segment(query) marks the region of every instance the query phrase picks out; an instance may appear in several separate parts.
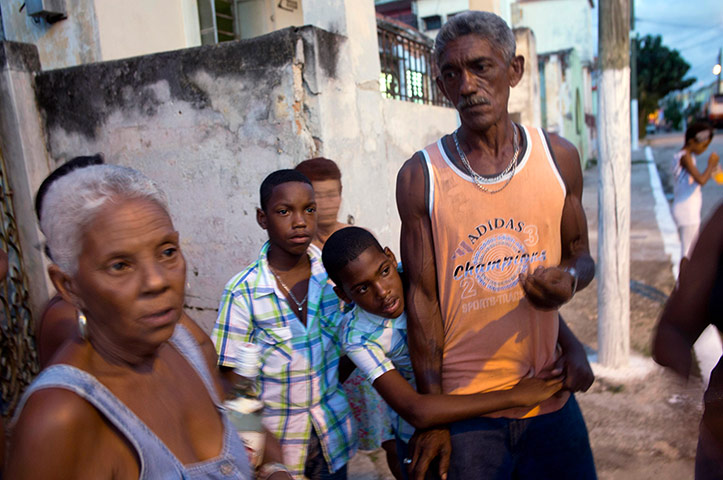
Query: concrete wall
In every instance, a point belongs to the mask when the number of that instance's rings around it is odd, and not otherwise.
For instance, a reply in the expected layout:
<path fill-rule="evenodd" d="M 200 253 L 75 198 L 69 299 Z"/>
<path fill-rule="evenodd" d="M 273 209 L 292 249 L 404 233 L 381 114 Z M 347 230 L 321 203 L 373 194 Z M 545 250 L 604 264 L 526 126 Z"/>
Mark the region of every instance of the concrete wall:
<path fill-rule="evenodd" d="M 536 43 L 536 38 L 532 31 L 526 28 L 514 29 L 517 47 L 516 54 L 524 56 L 525 60 L 525 69 L 524 74 L 519 84 L 511 90 L 508 105 L 508 111 L 523 124 L 535 127 L 541 126 L 540 89 Z"/>
<path fill-rule="evenodd" d="M 542 126 L 549 131 L 560 135 L 564 135 L 564 113 L 562 101 L 563 97 L 568 95 L 567 90 L 563 91 L 563 72 L 560 55 L 549 55 L 542 58 L 544 76 L 545 90 L 544 99 L 546 106 L 546 123 Z"/>
<path fill-rule="evenodd" d="M 97 21 L 96 26 L 100 42 L 101 60 L 110 60 L 201 45 L 197 4 L 195 0 L 94 0 Z M 71 16 L 68 20 L 73 21 Z"/>
<path fill-rule="evenodd" d="M 594 57 L 593 45 L 592 10 L 588 0 L 539 0 L 536 1 L 512 4 L 512 24 L 516 27 L 527 27 L 532 29 L 536 36 L 538 52 L 543 53 L 561 50 L 573 47 L 577 49 L 581 62 L 585 64 L 593 63 Z"/>
<path fill-rule="evenodd" d="M 369 228 L 376 234 L 381 242 L 398 252 L 399 232 L 400 226 L 394 198 L 396 174 L 402 163 L 416 151 L 454 129 L 457 123 L 455 110 L 381 98 L 379 89 L 380 67 L 378 52 L 376 22 L 373 2 L 369 0 L 305 0 L 305 21 L 345 36 L 349 40 L 341 46 L 337 75 L 333 78 L 322 79 L 322 83 L 310 87 L 313 92 L 320 92 L 317 105 L 323 141 L 320 148 L 324 155 L 337 161 L 343 173 L 344 196 L 340 218 L 354 217 L 356 224 Z"/>
<path fill-rule="evenodd" d="M 512 3 L 512 22 L 517 27 L 529 27 L 534 31 L 537 44 L 537 51 L 547 58 L 544 68 L 546 92 L 543 96 L 546 100 L 547 128 L 564 136 L 578 147 L 583 163 L 595 155 L 591 148 L 594 138 L 594 129 L 584 123 L 584 114 L 594 115 L 594 110 L 589 72 L 594 60 L 593 42 L 595 34 L 592 25 L 592 10 L 588 0 L 538 0 Z M 580 111 L 576 111 L 578 91 L 580 99 Z M 560 54 L 565 56 L 564 72 L 560 62 L 562 58 Z M 578 117 L 582 123 L 582 131 L 578 131 Z"/>
<path fill-rule="evenodd" d="M 25 4 L 24 0 L 1 0 L 0 5 L 5 40 L 10 41 L 34 44 L 37 48 L 40 62 L 43 69 L 59 68 L 102 60 L 99 36 L 96 27 L 96 19 L 95 2 L 87 0 L 65 0 L 68 18 L 53 24 L 49 24 L 44 20 L 36 21 L 27 15 L 25 10 L 20 8 Z"/>
<path fill-rule="evenodd" d="M 311 28 L 286 30 L 255 39 L 41 73 L 36 79 L 39 105 L 45 116 L 49 150 L 56 164 L 79 154 L 103 152 L 107 162 L 135 167 L 158 181 L 167 194 L 188 264 L 187 305 L 196 311 L 193 315 L 210 329 L 224 283 L 254 258 L 266 235 L 256 224 L 255 217 L 260 182 L 268 173 L 319 153 L 315 143 L 315 121 L 309 118 L 309 99 L 303 80 L 333 75 L 340 38 Z M 325 71 L 315 72 L 316 62 L 306 62 L 306 57 L 323 56 L 318 63 Z"/>
<path fill-rule="evenodd" d="M 200 35 L 196 0 L 66 0 L 67 19 L 50 24 L 43 20 L 36 20 L 28 16 L 23 6 L 25 0 L 1 0 L 0 5 L 5 40 L 34 44 L 37 48 L 42 68 L 46 70 L 177 49 L 200 45 Z"/>
<path fill-rule="evenodd" d="M 304 25 L 303 0 L 296 0 L 294 9 L 294 1 L 290 4 L 285 0 L 235 0 L 236 5 L 237 23 L 239 30 L 240 38 L 245 39 L 264 34 L 287 27 Z"/>
<path fill-rule="evenodd" d="M 571 49 L 567 51 L 544 55 L 540 58 L 543 64 L 545 91 L 544 99 L 547 111 L 547 120 L 545 128 L 566 138 L 577 147 L 583 166 L 591 158 L 595 158 L 593 129 L 585 123 L 585 114 L 592 114 L 592 110 L 587 110 L 586 103 L 592 101 L 589 70 L 581 65 L 575 49 Z"/>
<path fill-rule="evenodd" d="M 588 157 L 588 144 L 589 132 L 584 120 L 584 83 L 583 70 L 576 50 L 572 50 L 568 56 L 568 67 L 565 73 L 565 79 L 567 94 L 563 101 L 564 121 L 564 137 L 574 144 L 577 148 L 582 162 L 584 163 Z"/>
<path fill-rule="evenodd" d="M 40 73 L 36 79 L 38 103 L 46 122 L 47 142 L 54 165 L 76 155 L 103 152 L 108 162 L 131 166 L 157 180 L 166 191 L 188 264 L 187 304 L 193 317 L 210 331 L 222 289 L 227 280 L 255 258 L 266 234 L 255 223 L 259 183 L 272 170 L 291 167 L 302 160 L 319 154 L 337 160 L 343 173 L 344 195 L 340 219 L 353 216 L 356 224 L 372 229 L 383 243 L 398 251 L 399 222 L 394 201 L 395 178 L 400 165 L 417 150 L 456 127 L 455 110 L 383 99 L 378 90 L 378 57 L 376 71 L 349 52 L 353 49 L 350 39 L 312 27 L 283 30 L 253 39 Z M 352 35 L 374 34 L 376 30 L 351 18 L 346 30 Z"/>
<path fill-rule="evenodd" d="M 442 21 L 445 22 L 448 14 L 456 13 L 470 9 L 470 0 L 448 0 L 444 2 L 440 2 L 439 0 L 417 0 L 417 14 L 420 18 L 429 16 L 438 15 L 442 16 Z M 495 0 L 489 0 L 490 2 Z"/>
<path fill-rule="evenodd" d="M 50 171 L 51 163 L 45 146 L 42 121 L 35 102 L 33 79 L 40 66 L 37 50 L 31 45 L 3 41 L 0 45 L 0 152 L 7 168 L 8 182 L 11 189 L 17 230 L 15 241 L 21 245 L 23 266 L 27 275 L 29 302 L 34 318 L 38 318 L 52 288 L 46 274 L 47 262 L 43 252 L 43 238 L 35 221 L 34 202 L 35 192 Z"/>
<path fill-rule="evenodd" d="M 500 16 L 511 26 L 511 0 L 447 0 L 442 2 L 438 0 L 416 0 L 416 13 L 420 20 L 420 30 L 434 39 L 439 30 L 425 30 L 423 23 L 422 18 L 435 15 L 440 15 L 443 23 L 447 21 L 449 16 L 467 10 L 475 10 L 492 12 Z"/>

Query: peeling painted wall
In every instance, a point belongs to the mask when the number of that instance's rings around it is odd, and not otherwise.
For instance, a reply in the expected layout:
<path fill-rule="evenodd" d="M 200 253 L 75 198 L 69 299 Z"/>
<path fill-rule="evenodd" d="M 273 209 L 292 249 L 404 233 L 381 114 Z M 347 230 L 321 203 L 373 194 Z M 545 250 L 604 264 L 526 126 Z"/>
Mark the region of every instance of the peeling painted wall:
<path fill-rule="evenodd" d="M 213 326 L 222 289 L 227 280 L 255 259 L 266 235 L 255 222 L 259 183 L 273 170 L 292 167 L 302 160 L 319 154 L 337 160 L 343 173 L 344 195 L 340 219 L 353 215 L 357 224 L 374 230 L 382 242 L 398 250 L 399 222 L 394 199 L 395 176 L 404 159 L 456 126 L 455 110 L 382 99 L 376 81 L 357 83 L 346 38 L 314 27 L 289 28 L 252 39 L 40 73 L 36 78 L 37 100 L 45 120 L 50 155 L 57 164 L 76 155 L 103 152 L 107 162 L 135 167 L 157 181 L 166 192 L 188 265 L 187 307 L 207 331 Z"/>
<path fill-rule="evenodd" d="M 593 62 L 594 58 L 593 42 L 595 33 L 592 26 L 592 10 L 589 0 L 546 0 L 530 2 L 518 3 L 513 4 L 515 27 L 530 27 L 535 33 L 539 53 L 548 53 L 573 47 L 577 49 L 582 63 L 589 64 Z"/>
<path fill-rule="evenodd" d="M 167 193 L 188 263 L 187 305 L 198 311 L 194 314 L 208 329 L 212 323 L 224 283 L 254 258 L 266 235 L 256 224 L 255 210 L 260 182 L 270 171 L 287 167 L 316 154 L 313 119 L 307 118 L 307 100 L 303 82 L 305 49 L 316 49 L 318 30 L 307 28 L 285 30 L 255 39 L 41 73 L 36 79 L 39 105 L 45 115 L 50 154 L 58 163 L 77 155 L 102 152 L 108 162 L 137 168 L 156 180 Z M 332 43 L 324 54 L 334 56 Z"/>
<path fill-rule="evenodd" d="M 508 110 L 513 117 L 523 124 L 535 127 L 541 127 L 540 86 L 536 44 L 534 32 L 527 28 L 514 28 L 516 43 L 516 55 L 522 55 L 525 60 L 523 77 L 516 87 L 511 89 L 508 104 Z"/>
<path fill-rule="evenodd" d="M 197 0 L 94 0 L 102 60 L 110 60 L 201 45 Z"/>
<path fill-rule="evenodd" d="M 27 16 L 24 0 L 1 0 L 0 5 L 1 19 L 5 40 L 36 44 L 43 70 L 61 68 L 101 61 L 134 56 L 200 45 L 200 30 L 196 0 L 65 0 L 67 18 L 51 24 L 44 20 Z"/>
<path fill-rule="evenodd" d="M 11 41 L 36 44 L 42 69 L 52 69 L 93 62 L 101 60 L 100 43 L 96 26 L 97 22 L 96 18 L 94 2 L 87 0 L 65 0 L 67 15 L 73 20 L 65 20 L 50 24 L 44 20 L 29 17 L 24 7 L 25 0 L 1 0 L 0 7 L 2 14 L 3 29 L 6 40 Z"/>

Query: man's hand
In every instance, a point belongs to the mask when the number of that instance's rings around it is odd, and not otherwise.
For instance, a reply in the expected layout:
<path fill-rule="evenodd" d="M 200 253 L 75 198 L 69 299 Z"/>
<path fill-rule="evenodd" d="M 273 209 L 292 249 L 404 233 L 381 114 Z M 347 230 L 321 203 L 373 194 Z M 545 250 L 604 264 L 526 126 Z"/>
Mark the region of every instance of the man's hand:
<path fill-rule="evenodd" d="M 537 308 L 543 310 L 555 310 L 571 299 L 574 293 L 575 280 L 573 275 L 562 269 L 557 267 L 544 267 L 540 266 L 533 273 L 525 275 L 520 273 L 519 280 L 528 300 Z"/>
<path fill-rule="evenodd" d="M 409 453 L 411 460 L 411 464 L 406 464 L 411 480 L 424 480 L 427 471 L 431 463 L 435 458 L 439 458 L 439 476 L 442 480 L 446 480 L 447 472 L 449 467 L 451 451 L 451 440 L 449 430 L 445 428 L 438 428 L 440 429 L 417 430 L 410 441 L 409 448 Z"/>
<path fill-rule="evenodd" d="M 584 350 L 575 348 L 562 352 L 561 356 L 557 361 L 555 370 L 562 367 L 564 376 L 563 389 L 573 392 L 583 391 L 584 392 L 588 390 L 594 381 L 594 374 L 587 359 L 587 356 Z"/>

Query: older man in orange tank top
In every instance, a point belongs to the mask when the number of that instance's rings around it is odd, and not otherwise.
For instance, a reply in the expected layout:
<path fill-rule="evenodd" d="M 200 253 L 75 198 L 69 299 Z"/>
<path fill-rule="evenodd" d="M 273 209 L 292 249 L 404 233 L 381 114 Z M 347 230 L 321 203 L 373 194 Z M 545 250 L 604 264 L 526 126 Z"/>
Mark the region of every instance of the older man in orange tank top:
<path fill-rule="evenodd" d="M 422 478 L 433 458 L 440 457 L 434 473 L 448 473 L 448 478 L 554 478 L 587 479 L 596 475 L 585 424 L 572 392 L 588 389 L 594 379 L 583 348 L 559 316 L 557 309 L 593 279 L 595 266 L 589 253 L 587 226 L 582 204 L 582 175 L 579 156 L 573 145 L 561 137 L 513 123 L 507 110 L 510 89 L 519 82 L 524 72 L 524 57 L 515 56 L 515 37 L 502 19 L 488 12 L 469 12 L 453 17 L 441 30 L 435 43 L 435 58 L 439 67 L 438 86 L 459 112 L 461 127 L 408 159 L 398 174 L 397 201 L 402 223 L 401 248 L 403 264 L 409 278 L 407 297 L 409 344 L 418 387 L 422 393 L 473 393 L 508 389 L 525 376 L 565 370 L 566 391 L 532 408 L 507 410 L 440 429 L 416 433 L 408 461 L 413 478 Z"/>

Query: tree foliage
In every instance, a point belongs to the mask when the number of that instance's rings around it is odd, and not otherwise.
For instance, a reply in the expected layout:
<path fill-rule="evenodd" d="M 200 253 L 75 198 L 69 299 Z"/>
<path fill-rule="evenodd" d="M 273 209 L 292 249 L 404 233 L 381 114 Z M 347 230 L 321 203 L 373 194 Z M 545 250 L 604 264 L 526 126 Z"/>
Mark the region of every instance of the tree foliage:
<path fill-rule="evenodd" d="M 662 44 L 661 36 L 647 35 L 643 37 L 636 37 L 634 41 L 637 49 L 637 80 L 639 107 L 639 125 L 644 126 L 648 115 L 656 111 L 659 102 L 668 92 L 684 89 L 696 82 L 695 78 L 684 78 L 690 68 L 689 64 L 683 59 L 678 51 L 674 49 L 670 49 Z M 642 127 L 641 132 L 646 131 Z"/>
<path fill-rule="evenodd" d="M 670 126 L 675 130 L 680 130 L 683 117 L 682 103 L 675 98 L 671 97 L 663 100 L 663 105 L 665 119 L 669 122 Z"/>

